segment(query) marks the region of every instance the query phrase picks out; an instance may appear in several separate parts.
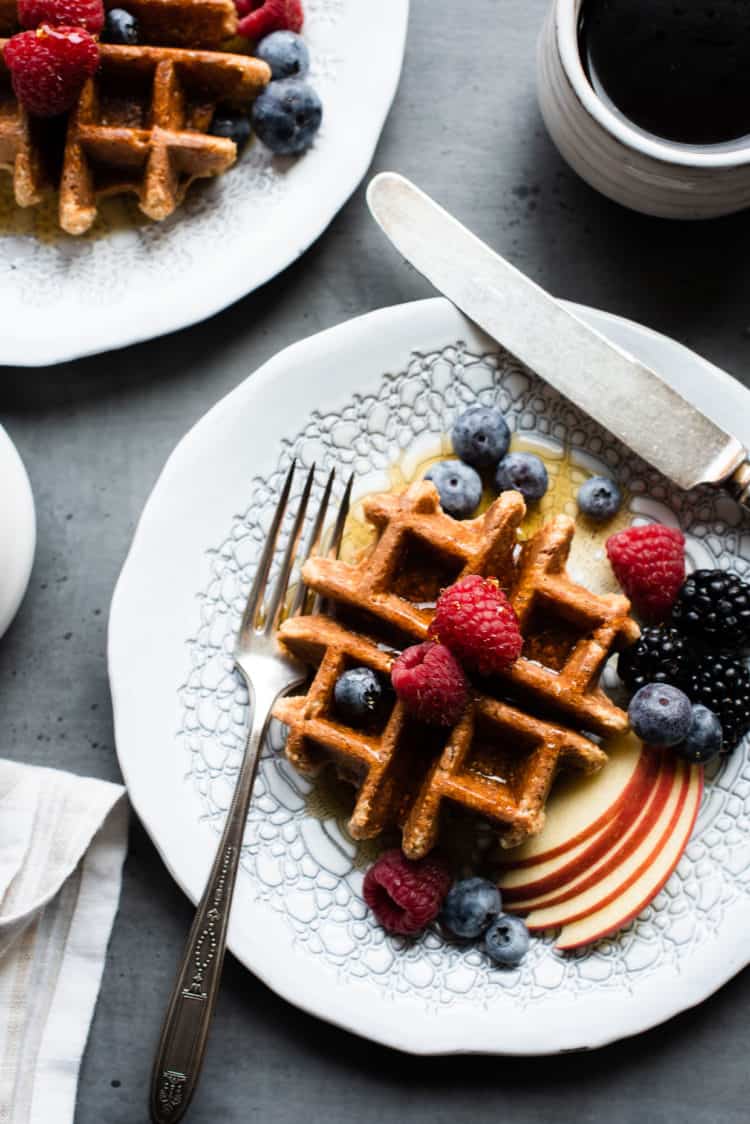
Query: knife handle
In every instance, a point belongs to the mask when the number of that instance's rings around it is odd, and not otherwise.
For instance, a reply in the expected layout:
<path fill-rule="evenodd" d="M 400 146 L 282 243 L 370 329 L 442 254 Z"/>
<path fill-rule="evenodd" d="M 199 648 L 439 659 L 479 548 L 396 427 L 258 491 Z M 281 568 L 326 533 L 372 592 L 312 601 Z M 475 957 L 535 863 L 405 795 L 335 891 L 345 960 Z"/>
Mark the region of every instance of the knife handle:
<path fill-rule="evenodd" d="M 736 470 L 726 483 L 726 487 L 734 499 L 746 510 L 750 511 L 750 459 L 748 459 Z"/>

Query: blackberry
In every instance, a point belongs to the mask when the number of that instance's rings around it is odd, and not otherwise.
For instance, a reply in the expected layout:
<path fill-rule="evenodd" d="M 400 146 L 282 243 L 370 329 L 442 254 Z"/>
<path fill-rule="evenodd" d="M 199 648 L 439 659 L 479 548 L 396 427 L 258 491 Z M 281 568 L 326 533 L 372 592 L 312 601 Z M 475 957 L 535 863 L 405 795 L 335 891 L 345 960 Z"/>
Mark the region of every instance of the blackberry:
<path fill-rule="evenodd" d="M 691 655 L 686 641 L 675 627 L 654 627 L 643 628 L 640 638 L 620 654 L 618 661 L 618 674 L 628 688 L 635 692 L 649 683 L 667 684 L 680 688 L 684 688 L 691 669 Z"/>
<path fill-rule="evenodd" d="M 701 704 L 713 712 L 720 720 L 723 731 L 722 755 L 733 751 L 750 728 L 750 673 L 742 660 L 734 656 L 726 654 L 707 653 L 701 659 L 690 676 L 685 689 L 693 704 Z"/>
<path fill-rule="evenodd" d="M 688 576 L 679 593 L 672 614 L 672 623 L 685 633 L 708 645 L 732 648 L 744 646 L 750 638 L 750 586 L 736 575 L 718 570 L 704 570 L 696 571 Z"/>

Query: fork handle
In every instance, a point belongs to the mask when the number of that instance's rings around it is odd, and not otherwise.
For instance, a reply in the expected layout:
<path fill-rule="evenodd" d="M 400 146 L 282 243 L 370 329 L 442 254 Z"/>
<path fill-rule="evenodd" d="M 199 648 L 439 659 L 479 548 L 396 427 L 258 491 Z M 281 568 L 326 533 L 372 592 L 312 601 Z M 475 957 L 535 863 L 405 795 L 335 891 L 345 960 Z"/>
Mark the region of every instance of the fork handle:
<path fill-rule="evenodd" d="M 193 922 L 168 1005 L 155 1059 L 151 1087 L 150 1108 L 153 1124 L 174 1124 L 185 1115 L 198 1082 L 206 1049 L 209 1029 L 218 994 L 226 945 L 228 923 L 250 801 L 264 736 L 275 698 L 252 698 L 252 688 L 248 685 L 251 692 L 252 718 L 246 749 L 226 823 L 208 881 Z"/>

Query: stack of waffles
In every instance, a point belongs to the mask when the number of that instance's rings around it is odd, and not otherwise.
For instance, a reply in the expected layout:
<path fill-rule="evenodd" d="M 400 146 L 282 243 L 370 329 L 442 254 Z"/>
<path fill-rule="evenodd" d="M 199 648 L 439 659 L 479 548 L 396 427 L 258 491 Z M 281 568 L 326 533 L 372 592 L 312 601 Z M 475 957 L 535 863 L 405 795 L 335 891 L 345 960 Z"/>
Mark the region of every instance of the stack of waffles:
<path fill-rule="evenodd" d="M 402 495 L 386 494 L 367 498 L 363 508 L 378 537 L 372 550 L 355 564 L 321 556 L 309 560 L 303 571 L 304 582 L 323 599 L 327 611 L 287 620 L 280 631 L 283 645 L 314 670 L 306 695 L 280 700 L 275 716 L 288 726 L 287 756 L 301 772 L 313 776 L 330 761 L 357 786 L 357 798 L 349 826 L 353 838 L 370 838 L 393 826 L 401 827 L 403 851 L 411 858 L 421 858 L 437 843 L 443 807 L 453 805 L 493 822 L 504 846 L 513 846 L 542 828 L 547 797 L 558 768 L 566 765 L 589 773 L 603 766 L 607 755 L 597 739 L 627 730 L 628 718 L 601 689 L 599 679 L 610 654 L 636 639 L 638 631 L 625 596 L 595 594 L 572 581 L 566 570 L 575 524 L 565 515 L 550 520 L 527 542 L 518 544 L 526 504 L 517 492 L 503 493 L 480 518 L 460 523 L 442 512 L 434 485 L 420 481 Z M 426 640 L 439 591 L 470 573 L 497 578 L 516 610 L 524 640 L 523 656 L 503 675 L 474 681 L 471 701 L 457 726 L 447 731 L 415 725 L 396 698 L 378 728 L 358 731 L 343 724 L 334 709 L 333 690 L 339 675 L 356 666 L 367 666 L 386 678 L 399 649 Z"/>
<path fill-rule="evenodd" d="M 222 174 L 237 160 L 235 142 L 209 133 L 216 108 L 246 111 L 271 78 L 266 63 L 245 55 L 228 53 L 220 48 L 236 32 L 236 13 L 233 0 L 128 0 L 127 8 L 139 21 L 141 43 L 135 47 L 100 43 L 100 66 L 95 76 L 86 83 L 75 106 L 64 118 L 32 119 L 14 96 L 8 72 L 0 60 L 0 166 L 12 174 L 14 195 L 19 207 L 38 205 L 49 186 L 59 191 L 59 224 L 67 233 L 79 235 L 90 229 L 96 217 L 99 200 L 107 196 L 136 195 L 141 210 L 152 219 L 163 220 L 178 207 L 193 180 Z M 15 0 L 0 0 L 0 50 L 18 27 Z M 117 7 L 117 0 L 107 0 L 105 8 Z"/>

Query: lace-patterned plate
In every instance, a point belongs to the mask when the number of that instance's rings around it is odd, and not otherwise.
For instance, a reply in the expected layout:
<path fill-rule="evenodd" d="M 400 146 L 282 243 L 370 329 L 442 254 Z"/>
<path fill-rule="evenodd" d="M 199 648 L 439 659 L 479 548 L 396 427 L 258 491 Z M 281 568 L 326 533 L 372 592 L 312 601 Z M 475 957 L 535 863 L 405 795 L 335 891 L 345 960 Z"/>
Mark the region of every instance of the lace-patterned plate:
<path fill-rule="evenodd" d="M 487 339 L 444 300 L 433 300 L 374 313 L 287 349 L 213 409 L 178 446 L 147 504 L 113 601 L 109 650 L 118 752 L 132 800 L 177 881 L 195 901 L 200 894 L 228 805 L 243 746 L 247 700 L 231 663 L 232 640 L 282 475 L 294 453 L 305 463 L 338 464 L 357 473 L 359 494 L 387 485 L 438 450 L 455 414 L 475 400 L 500 403 L 521 439 L 546 445 L 554 461 L 549 506 L 566 505 L 578 467 L 606 466 L 626 488 L 629 509 L 622 519 L 654 518 L 684 527 L 692 563 L 750 571 L 750 531 L 731 500 L 706 490 L 681 494 Z M 619 935 L 573 956 L 556 953 L 549 939 L 535 940 L 525 964 L 515 973 L 495 970 L 476 949 L 454 947 L 432 930 L 414 943 L 388 937 L 371 921 L 361 899 L 362 871 L 378 848 L 355 846 L 343 828 L 351 796 L 330 778 L 313 785 L 296 774 L 281 754 L 282 731 L 276 727 L 266 748 L 248 826 L 230 932 L 230 947 L 246 965 L 291 1002 L 362 1035 L 413 1052 L 541 1053 L 592 1047 L 645 1029 L 702 1000 L 750 960 L 744 935 L 750 922 L 750 763 L 744 746 L 709 783 L 694 836 L 678 869 L 657 901 Z M 596 326 L 651 364 L 727 427 L 742 419 L 750 442 L 748 394 L 738 383 L 672 341 L 603 313 L 581 310 Z M 602 560 L 603 538 L 582 535 L 572 563 L 579 576 L 601 589 L 613 580 Z"/>
<path fill-rule="evenodd" d="M 182 206 L 163 224 L 146 220 L 130 200 L 107 200 L 91 233 L 75 239 L 58 229 L 56 201 L 52 196 L 38 208 L 20 209 L 14 204 L 9 176 L 0 175 L 0 295 L 6 326 L 0 346 L 0 363 L 28 366 L 49 364 L 120 347 L 176 330 L 212 315 L 276 276 L 316 240 L 357 186 L 368 167 L 397 87 L 405 45 L 409 0 L 380 0 L 374 5 L 355 0 L 305 0 L 305 35 L 312 55 L 311 78 L 324 102 L 324 124 L 313 148 L 300 159 L 276 158 L 255 141 L 233 169 L 217 180 L 194 185 Z"/>

